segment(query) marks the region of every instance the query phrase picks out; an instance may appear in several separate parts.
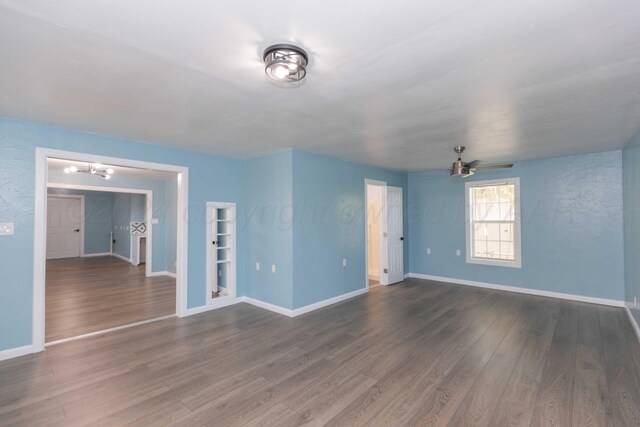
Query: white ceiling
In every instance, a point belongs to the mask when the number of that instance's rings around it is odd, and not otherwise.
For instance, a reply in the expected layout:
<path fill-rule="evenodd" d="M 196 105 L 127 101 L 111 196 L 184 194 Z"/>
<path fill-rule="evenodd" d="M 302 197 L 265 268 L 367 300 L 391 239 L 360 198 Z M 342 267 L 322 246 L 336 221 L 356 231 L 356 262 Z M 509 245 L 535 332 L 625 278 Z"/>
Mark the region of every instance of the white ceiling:
<path fill-rule="evenodd" d="M 465 158 L 499 162 L 574 154 L 621 148 L 640 125 L 640 2 L 636 0 L 300 0 L 168 1 L 146 0 L 0 0 L 0 114 L 236 157 L 247 158 L 291 147 L 399 170 L 417 170 L 448 167 L 455 156 L 451 148 L 457 143 L 468 146 Z M 260 54 L 269 44 L 295 42 L 311 53 L 309 72 L 303 87 L 285 90 L 267 82 Z"/>
<path fill-rule="evenodd" d="M 101 164 L 103 170 L 104 169 L 112 168 L 114 170 L 113 179 L 122 178 L 131 178 L 161 181 L 175 180 L 178 177 L 176 173 L 155 170 L 143 169 L 108 164 Z M 49 171 L 54 170 L 60 172 L 64 172 L 64 169 L 71 166 L 75 166 L 80 170 L 88 170 L 88 163 L 71 160 L 52 158 L 48 158 L 47 161 Z M 96 180 L 102 180 L 102 177 L 95 177 Z"/>

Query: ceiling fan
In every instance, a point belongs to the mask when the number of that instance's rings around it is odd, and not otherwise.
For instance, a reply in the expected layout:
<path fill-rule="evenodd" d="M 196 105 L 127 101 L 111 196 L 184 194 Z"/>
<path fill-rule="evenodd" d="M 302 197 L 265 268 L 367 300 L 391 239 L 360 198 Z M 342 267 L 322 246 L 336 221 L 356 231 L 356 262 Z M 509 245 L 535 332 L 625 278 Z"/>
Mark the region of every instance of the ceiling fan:
<path fill-rule="evenodd" d="M 453 149 L 458 155 L 458 159 L 452 165 L 451 169 L 449 169 L 450 175 L 456 177 L 466 177 L 472 175 L 479 170 L 487 170 L 494 169 L 511 168 L 514 164 L 503 164 L 480 166 L 481 161 L 477 160 L 472 161 L 468 163 L 464 162 L 461 157 L 462 153 L 466 148 L 463 146 L 457 146 Z"/>

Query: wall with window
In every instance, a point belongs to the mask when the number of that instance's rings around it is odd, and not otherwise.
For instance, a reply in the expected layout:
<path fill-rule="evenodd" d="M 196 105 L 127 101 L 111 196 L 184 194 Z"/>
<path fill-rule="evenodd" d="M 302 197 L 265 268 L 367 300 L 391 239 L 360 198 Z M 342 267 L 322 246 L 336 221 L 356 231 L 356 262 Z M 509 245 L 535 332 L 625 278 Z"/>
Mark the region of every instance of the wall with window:
<path fill-rule="evenodd" d="M 410 269 L 411 273 L 466 280 L 607 299 L 624 300 L 623 249 L 622 157 L 620 150 L 602 153 L 520 162 L 510 169 L 479 172 L 465 179 L 449 177 L 447 172 L 411 173 L 408 180 L 409 192 Z M 522 266 L 518 268 L 466 263 L 465 183 L 484 180 L 511 178 L 520 177 L 521 215 L 521 244 Z"/>
<path fill-rule="evenodd" d="M 627 305 L 638 323 L 640 323 L 640 128 L 623 151 L 623 169 L 624 203 L 625 267 L 625 293 Z M 636 299 L 639 305 L 635 306 Z"/>

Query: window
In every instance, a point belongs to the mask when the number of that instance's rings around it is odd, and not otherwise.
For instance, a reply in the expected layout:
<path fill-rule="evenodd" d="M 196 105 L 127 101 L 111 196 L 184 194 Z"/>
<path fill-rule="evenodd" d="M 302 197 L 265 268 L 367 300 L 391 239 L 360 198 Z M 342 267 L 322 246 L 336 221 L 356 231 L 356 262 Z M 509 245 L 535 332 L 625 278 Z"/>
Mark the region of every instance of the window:
<path fill-rule="evenodd" d="M 469 182 L 465 183 L 466 197 L 466 226 L 467 248 L 467 263 L 473 263 L 521 268 L 520 245 L 520 211 L 519 182 L 518 178 L 499 180 Z"/>

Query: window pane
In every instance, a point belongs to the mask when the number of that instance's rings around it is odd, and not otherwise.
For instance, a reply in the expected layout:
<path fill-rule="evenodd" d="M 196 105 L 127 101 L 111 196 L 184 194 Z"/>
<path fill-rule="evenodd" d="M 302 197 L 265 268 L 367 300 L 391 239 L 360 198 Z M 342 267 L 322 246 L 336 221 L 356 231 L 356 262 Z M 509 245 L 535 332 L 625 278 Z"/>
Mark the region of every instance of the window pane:
<path fill-rule="evenodd" d="M 473 256 L 480 257 L 486 257 L 486 251 L 487 245 L 485 240 L 476 240 L 474 244 L 474 252 Z"/>
<path fill-rule="evenodd" d="M 499 240 L 504 241 L 508 241 L 513 242 L 514 238 L 513 233 L 513 224 L 509 223 L 503 223 L 499 224 L 499 229 L 500 235 Z"/>
<path fill-rule="evenodd" d="M 500 203 L 499 210 L 500 208 L 500 213 L 499 220 L 504 220 L 513 221 L 514 219 L 514 213 L 513 204 L 511 203 Z"/>

